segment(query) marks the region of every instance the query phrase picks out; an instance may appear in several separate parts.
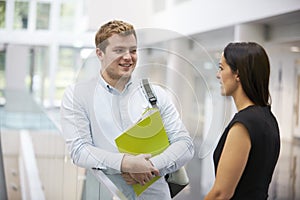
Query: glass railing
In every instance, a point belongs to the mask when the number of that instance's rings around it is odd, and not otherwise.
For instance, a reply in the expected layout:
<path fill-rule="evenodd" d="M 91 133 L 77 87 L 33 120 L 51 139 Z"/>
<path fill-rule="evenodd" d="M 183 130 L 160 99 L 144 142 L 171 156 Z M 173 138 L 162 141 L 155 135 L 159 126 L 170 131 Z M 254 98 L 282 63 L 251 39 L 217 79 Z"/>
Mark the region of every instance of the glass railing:
<path fill-rule="evenodd" d="M 48 112 L 34 102 L 30 95 L 23 91 L 4 91 L 5 105 L 0 107 L 0 121 L 3 163 L 6 183 L 5 182 L 8 200 L 13 199 L 21 199 L 26 195 L 27 199 L 32 199 L 33 195 L 30 191 L 32 191 L 30 187 L 38 188 L 40 198 L 62 200 L 68 199 L 81 200 L 105 199 L 109 200 L 126 199 L 123 195 L 104 173 L 97 174 L 97 178 L 93 175 L 91 171 L 75 166 L 70 159 L 64 140 L 60 133 L 60 129 L 57 124 L 57 120 L 59 109 L 53 109 Z M 27 178 L 35 176 L 35 181 Z M 4 184 L 4 180 L 0 180 L 0 184 Z"/>
<path fill-rule="evenodd" d="M 105 174 L 100 171 L 97 171 L 97 176 L 92 170 L 90 171 L 88 170 L 86 174 L 86 180 L 83 188 L 82 199 L 83 200 L 125 200 L 127 199 L 123 194 L 108 178 Z"/>
<path fill-rule="evenodd" d="M 7 195 L 6 182 L 4 169 L 3 156 L 2 151 L 2 147 L 1 136 L 0 138 L 0 199 L 7 199 Z M 0 133 L 1 135 L 1 131 L 0 129 Z"/>

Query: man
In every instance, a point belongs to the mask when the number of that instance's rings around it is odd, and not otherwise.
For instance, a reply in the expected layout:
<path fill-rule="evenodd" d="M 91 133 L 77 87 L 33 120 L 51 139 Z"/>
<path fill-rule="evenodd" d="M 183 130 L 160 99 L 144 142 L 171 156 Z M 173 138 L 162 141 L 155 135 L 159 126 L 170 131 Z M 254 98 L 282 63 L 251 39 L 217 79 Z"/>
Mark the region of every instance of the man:
<path fill-rule="evenodd" d="M 170 145 L 164 152 L 156 156 L 146 155 L 141 154 L 136 156 L 119 153 L 114 140 L 121 134 L 138 120 L 146 109 L 151 106 L 141 89 L 139 80 L 135 80 L 132 75 L 137 63 L 137 42 L 136 33 L 132 25 L 122 21 L 115 20 L 107 23 L 100 27 L 95 37 L 96 49 L 97 56 L 101 63 L 101 68 L 100 73 L 97 77 L 90 80 L 78 83 L 67 88 L 64 95 L 61 106 L 62 128 L 62 132 L 68 145 L 73 162 L 79 166 L 90 169 L 102 170 L 123 193 L 129 199 L 155 199 L 166 200 L 171 199 L 168 186 L 163 176 L 177 170 L 189 161 L 193 157 L 194 151 L 192 141 L 187 131 L 181 121 L 178 112 L 163 89 L 157 86 L 152 86 L 157 98 L 157 105 L 160 111 L 168 137 Z M 153 184 L 145 191 L 141 195 L 137 197 L 134 192 L 131 185 L 137 183 L 143 185 L 158 175 L 162 177 Z"/>

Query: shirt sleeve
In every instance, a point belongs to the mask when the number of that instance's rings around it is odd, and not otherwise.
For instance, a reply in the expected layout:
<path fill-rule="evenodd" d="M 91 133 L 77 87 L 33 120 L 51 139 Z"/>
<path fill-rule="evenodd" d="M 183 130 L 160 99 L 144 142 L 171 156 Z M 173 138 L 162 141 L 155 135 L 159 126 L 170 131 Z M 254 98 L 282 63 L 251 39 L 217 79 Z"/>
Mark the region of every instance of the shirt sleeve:
<path fill-rule="evenodd" d="M 151 158 L 150 160 L 154 166 L 160 170 L 161 177 L 167 174 L 175 171 L 184 166 L 187 162 L 191 160 L 194 154 L 194 149 L 192 140 L 188 132 L 180 118 L 179 114 L 175 106 L 172 102 L 168 97 L 165 91 L 161 88 L 154 88 L 158 100 L 157 104 L 160 110 L 161 114 L 167 134 L 169 139 L 170 145 L 165 151 L 160 154 L 156 156 Z"/>
<path fill-rule="evenodd" d="M 103 170 L 107 174 L 114 174 L 121 173 L 121 164 L 124 154 L 111 152 L 95 147 L 92 140 L 92 136 L 90 127 L 90 123 L 88 115 L 82 99 L 81 98 L 82 95 L 76 94 L 75 96 L 75 86 L 69 86 L 66 90 L 63 97 L 61 107 L 61 118 L 62 134 L 65 139 L 67 145 L 70 153 L 71 158 L 76 165 L 86 168 L 99 169 Z"/>

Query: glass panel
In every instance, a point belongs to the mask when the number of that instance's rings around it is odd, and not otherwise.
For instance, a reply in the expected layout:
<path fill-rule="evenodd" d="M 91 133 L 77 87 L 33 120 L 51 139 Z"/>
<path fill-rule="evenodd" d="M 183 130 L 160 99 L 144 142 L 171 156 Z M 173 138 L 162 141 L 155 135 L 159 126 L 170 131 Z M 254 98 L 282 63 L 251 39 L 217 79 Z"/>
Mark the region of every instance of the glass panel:
<path fill-rule="evenodd" d="M 49 87 L 49 79 L 48 73 L 49 67 L 49 51 L 48 47 L 38 46 L 39 47 L 35 47 L 32 53 L 33 58 L 32 59 L 34 63 L 32 75 L 32 87 L 33 95 L 37 103 L 41 104 L 42 106 L 44 99 L 48 97 L 46 92 Z"/>
<path fill-rule="evenodd" d="M 73 81 L 76 75 L 77 68 L 76 66 L 76 62 L 78 59 L 79 54 L 77 50 L 71 47 L 60 47 L 59 54 L 59 67 L 57 71 L 55 84 L 56 86 L 56 92 L 55 99 L 57 100 L 61 100 L 64 91 L 67 85 L 68 86 Z"/>
<path fill-rule="evenodd" d="M 6 182 L 4 168 L 3 159 L 2 152 L 1 137 L 0 138 L 0 199 L 6 199 L 8 198 L 7 195 Z M 1 130 L 0 132 L 0 137 L 1 135 Z"/>
<path fill-rule="evenodd" d="M 82 199 L 83 200 L 99 200 L 103 199 L 112 200 L 127 200 L 127 199 L 124 195 L 113 183 L 102 171 L 98 171 L 97 173 L 93 171 L 88 170 L 86 173 L 86 178 L 83 186 Z"/>
<path fill-rule="evenodd" d="M 5 85 L 5 50 L 0 50 L 0 90 L 4 89 Z"/>
<path fill-rule="evenodd" d="M 23 2 L 19 1 L 21 2 L 15 2 L 14 20 L 14 26 L 13 24 L 14 29 L 27 29 L 28 25 L 28 13 L 29 7 L 28 2 Z"/>
<path fill-rule="evenodd" d="M 5 28 L 5 20 L 6 6 L 6 2 L 4 1 L 0 1 L 0 29 L 3 28 Z"/>
<path fill-rule="evenodd" d="M 36 25 L 36 29 L 49 29 L 49 25 L 50 9 L 50 3 L 37 3 L 37 10 Z"/>
<path fill-rule="evenodd" d="M 73 30 L 74 25 L 75 11 L 75 5 L 77 4 L 71 3 L 64 3 L 61 5 L 60 16 L 60 27 L 59 25 L 60 30 L 68 31 Z"/>

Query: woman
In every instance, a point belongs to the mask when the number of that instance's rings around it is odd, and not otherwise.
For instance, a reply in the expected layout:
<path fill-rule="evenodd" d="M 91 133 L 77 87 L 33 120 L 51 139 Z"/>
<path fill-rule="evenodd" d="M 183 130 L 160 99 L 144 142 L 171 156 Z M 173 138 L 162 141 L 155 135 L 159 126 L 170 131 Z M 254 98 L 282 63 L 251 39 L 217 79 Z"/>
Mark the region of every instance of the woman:
<path fill-rule="evenodd" d="M 206 195 L 205 200 L 218 199 L 260 200 L 268 198 L 268 190 L 279 154 L 280 150 L 280 136 L 277 121 L 271 111 L 269 88 L 268 90 L 269 83 L 270 67 L 268 57 L 262 46 L 252 42 L 244 43 L 230 43 L 225 48 L 220 61 L 217 76 L 221 84 L 221 92 L 223 96 L 232 96 L 238 111 L 233 118 L 223 133 L 215 150 L 213 155 L 216 175 L 214 184 L 210 192 Z"/>

